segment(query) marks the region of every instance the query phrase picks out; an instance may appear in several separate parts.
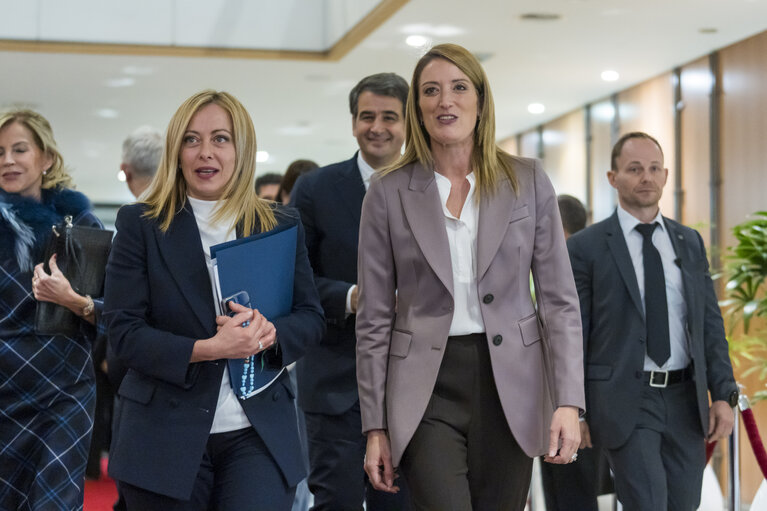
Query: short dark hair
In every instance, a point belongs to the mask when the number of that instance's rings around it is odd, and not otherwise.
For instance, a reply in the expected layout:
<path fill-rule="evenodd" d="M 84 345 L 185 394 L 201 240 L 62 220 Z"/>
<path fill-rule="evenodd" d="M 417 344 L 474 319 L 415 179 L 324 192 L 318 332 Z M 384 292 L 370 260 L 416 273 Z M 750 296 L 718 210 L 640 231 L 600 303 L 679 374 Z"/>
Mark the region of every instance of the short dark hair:
<path fill-rule="evenodd" d="M 613 147 L 611 155 L 611 170 L 616 171 L 618 170 L 617 161 L 621 154 L 623 147 L 628 140 L 635 139 L 645 139 L 654 143 L 659 149 L 663 157 L 663 151 L 658 141 L 653 137 L 647 133 L 635 131 L 637 132 L 630 132 L 622 135 Z"/>
<path fill-rule="evenodd" d="M 319 167 L 319 165 L 312 160 L 300 159 L 294 161 L 289 165 L 284 174 L 281 181 L 276 200 L 281 201 L 283 193 L 290 194 L 296 181 L 301 175 Z"/>
<path fill-rule="evenodd" d="M 569 195 L 564 194 L 556 196 L 564 230 L 569 236 L 585 228 L 587 220 L 587 211 L 583 204 L 576 197 Z"/>
<path fill-rule="evenodd" d="M 256 194 L 258 195 L 262 186 L 275 184 L 279 185 L 282 180 L 282 175 L 275 173 L 267 173 L 255 179 L 255 186 Z"/>
<path fill-rule="evenodd" d="M 357 118 L 359 97 L 364 91 L 369 91 L 377 95 L 393 97 L 400 100 L 402 107 L 402 113 L 404 118 L 405 106 L 407 101 L 408 91 L 408 84 L 402 77 L 394 73 L 389 72 L 371 75 L 364 78 L 350 91 L 349 98 L 350 111 L 353 117 Z"/>

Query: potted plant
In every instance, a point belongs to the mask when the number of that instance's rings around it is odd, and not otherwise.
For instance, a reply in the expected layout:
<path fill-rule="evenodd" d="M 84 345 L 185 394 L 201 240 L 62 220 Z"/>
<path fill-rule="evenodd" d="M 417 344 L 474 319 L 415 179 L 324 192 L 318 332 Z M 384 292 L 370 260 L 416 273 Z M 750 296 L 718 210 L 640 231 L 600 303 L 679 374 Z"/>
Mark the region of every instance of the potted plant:
<path fill-rule="evenodd" d="M 759 211 L 750 219 L 733 227 L 736 244 L 728 249 L 726 277 L 725 298 L 720 304 L 729 320 L 730 333 L 729 337 L 731 358 L 736 367 L 745 362 L 751 366 L 741 374 L 747 376 L 756 372 L 761 381 L 767 381 L 767 330 L 758 318 L 767 318 L 767 245 L 767 211 Z M 752 395 L 751 403 L 767 399 L 767 390 L 759 390 Z M 742 333 L 733 334 L 742 326 Z M 752 320 L 756 320 L 756 326 Z"/>

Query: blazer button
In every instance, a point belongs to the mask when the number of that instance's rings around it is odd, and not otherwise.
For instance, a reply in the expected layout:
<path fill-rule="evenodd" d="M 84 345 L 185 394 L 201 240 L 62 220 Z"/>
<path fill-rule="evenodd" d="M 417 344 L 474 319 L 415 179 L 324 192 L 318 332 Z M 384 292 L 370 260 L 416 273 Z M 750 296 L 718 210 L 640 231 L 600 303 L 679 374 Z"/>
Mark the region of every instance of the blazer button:
<path fill-rule="evenodd" d="M 646 343 L 645 342 L 645 339 L 642 337 L 639 338 L 639 343 L 642 344 Z"/>
<path fill-rule="evenodd" d="M 492 340 L 493 344 L 497 346 L 501 344 L 503 339 L 501 335 L 495 335 Z"/>
<path fill-rule="evenodd" d="M 483 297 L 483 301 L 485 304 L 489 304 L 493 302 L 494 298 L 493 294 L 487 294 Z"/>
<path fill-rule="evenodd" d="M 281 395 L 279 391 L 276 391 L 272 396 L 273 401 L 278 401 Z"/>

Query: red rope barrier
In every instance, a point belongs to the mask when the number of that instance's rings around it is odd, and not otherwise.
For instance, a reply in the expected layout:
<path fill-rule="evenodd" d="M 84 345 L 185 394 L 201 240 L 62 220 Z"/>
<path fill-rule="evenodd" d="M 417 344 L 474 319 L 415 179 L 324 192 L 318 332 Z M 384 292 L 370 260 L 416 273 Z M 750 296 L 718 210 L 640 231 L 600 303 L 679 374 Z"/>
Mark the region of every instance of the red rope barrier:
<path fill-rule="evenodd" d="M 759 433 L 753 412 L 750 408 L 741 411 L 741 414 L 745 428 L 755 456 L 764 477 L 767 478 L 767 452 L 766 452 Z"/>
<path fill-rule="evenodd" d="M 717 444 L 716 440 L 712 442 L 706 442 L 706 464 L 708 464 L 712 456 L 714 450 Z"/>

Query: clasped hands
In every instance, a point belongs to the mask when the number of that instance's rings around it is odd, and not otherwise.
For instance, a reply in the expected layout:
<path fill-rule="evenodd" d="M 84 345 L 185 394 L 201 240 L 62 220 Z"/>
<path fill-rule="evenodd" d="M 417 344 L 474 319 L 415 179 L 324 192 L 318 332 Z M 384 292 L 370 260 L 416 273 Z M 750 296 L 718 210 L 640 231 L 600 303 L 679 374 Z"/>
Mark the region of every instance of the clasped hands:
<path fill-rule="evenodd" d="M 256 309 L 251 309 L 233 302 L 229 302 L 230 309 L 235 313 L 233 317 L 225 316 L 216 316 L 217 332 L 214 337 L 208 339 L 208 350 L 214 359 L 223 358 L 232 359 L 245 358 L 272 347 L 276 341 L 276 330 L 273 324 L 269 321 Z M 249 324 L 243 326 L 244 322 Z"/>

